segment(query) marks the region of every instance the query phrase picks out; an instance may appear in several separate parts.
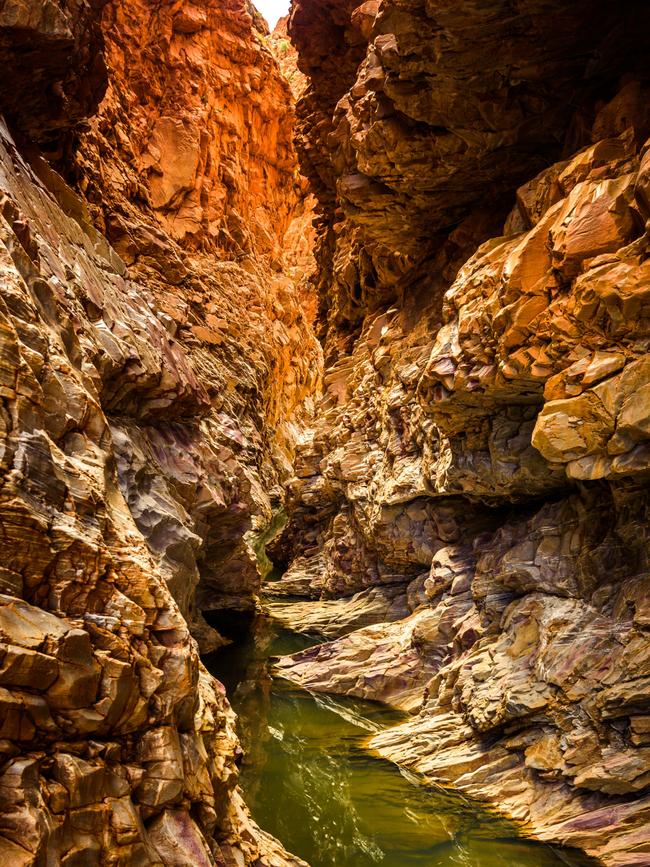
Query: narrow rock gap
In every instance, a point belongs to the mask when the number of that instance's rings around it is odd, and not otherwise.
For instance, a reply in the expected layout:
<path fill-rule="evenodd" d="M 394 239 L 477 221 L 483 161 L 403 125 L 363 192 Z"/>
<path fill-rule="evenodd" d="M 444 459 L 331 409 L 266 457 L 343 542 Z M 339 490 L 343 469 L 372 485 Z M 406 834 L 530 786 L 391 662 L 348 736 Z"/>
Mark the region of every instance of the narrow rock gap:
<path fill-rule="evenodd" d="M 614 867 L 650 864 L 649 364 L 650 86 L 647 4 L 598 0 L 444 3 L 438 0 L 297 0 L 272 33 L 249 0 L 0 1 L 0 780 L 0 863 L 225 867 L 369 867 L 597 864 Z"/>

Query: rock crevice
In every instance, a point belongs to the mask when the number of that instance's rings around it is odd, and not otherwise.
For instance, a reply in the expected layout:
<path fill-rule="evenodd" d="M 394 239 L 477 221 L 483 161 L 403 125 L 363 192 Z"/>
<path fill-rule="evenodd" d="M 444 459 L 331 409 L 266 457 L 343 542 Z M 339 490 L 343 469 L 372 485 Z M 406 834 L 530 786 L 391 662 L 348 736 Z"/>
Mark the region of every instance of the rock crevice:
<path fill-rule="evenodd" d="M 238 745 L 224 688 L 203 669 L 198 654 L 223 640 L 202 618 L 205 611 L 254 608 L 263 575 L 257 555 L 283 505 L 289 520 L 268 551 L 288 569 L 274 591 L 304 602 L 275 601 L 275 617 L 329 641 L 279 662 L 281 673 L 311 689 L 382 700 L 410 712 L 406 721 L 371 738 L 369 748 L 413 771 L 494 805 L 540 839 L 581 848 L 611 867 L 650 865 L 649 361 L 650 91 L 645 4 L 542 0 L 442 3 L 435 0 L 299 0 L 273 37 L 248 1 L 0 0 L 0 110 L 0 862 L 14 865 L 299 865 L 250 820 L 237 788 Z"/>

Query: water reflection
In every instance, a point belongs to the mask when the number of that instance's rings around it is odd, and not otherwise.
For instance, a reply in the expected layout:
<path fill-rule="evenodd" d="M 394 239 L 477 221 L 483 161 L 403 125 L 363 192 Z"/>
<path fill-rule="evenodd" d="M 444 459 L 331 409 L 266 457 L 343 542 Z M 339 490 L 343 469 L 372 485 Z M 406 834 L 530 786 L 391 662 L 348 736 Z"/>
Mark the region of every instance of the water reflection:
<path fill-rule="evenodd" d="M 396 723 L 402 716 L 378 704 L 325 696 L 314 696 L 284 681 L 271 678 L 268 657 L 293 652 L 315 642 L 280 629 L 266 616 L 259 616 L 244 639 L 204 660 L 210 670 L 224 682 L 237 713 L 245 756 L 241 771 L 241 784 L 255 820 L 288 848 L 315 867 L 497 867 L 574 867 L 593 863 L 567 850 L 558 850 L 516 838 L 516 830 L 460 796 L 447 792 L 423 788 L 384 760 L 371 756 L 363 748 L 363 742 L 370 732 Z"/>

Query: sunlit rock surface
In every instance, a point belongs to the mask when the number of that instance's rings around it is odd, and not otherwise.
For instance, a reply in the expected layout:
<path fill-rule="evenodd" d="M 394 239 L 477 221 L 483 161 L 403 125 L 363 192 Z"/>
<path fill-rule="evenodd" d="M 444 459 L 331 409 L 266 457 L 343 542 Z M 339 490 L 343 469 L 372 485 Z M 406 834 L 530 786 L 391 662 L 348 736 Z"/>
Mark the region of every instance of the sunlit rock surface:
<path fill-rule="evenodd" d="M 288 570 L 273 592 L 304 602 L 275 601 L 277 617 L 298 630 L 334 639 L 279 662 L 278 671 L 311 689 L 379 699 L 412 713 L 408 721 L 371 739 L 370 748 L 404 766 L 494 805 L 541 838 L 584 848 L 612 867 L 650 864 L 650 636 L 648 540 L 650 438 L 647 228 L 650 215 L 647 15 L 641 4 L 467 1 L 452 6 L 433 0 L 296 0 L 288 25 L 301 65 L 297 76 L 282 26 L 272 37 L 246 0 L 147 3 L 143 0 L 13 0 L 0 6 L 0 192 L 0 529 L 0 862 L 9 864 L 282 865 L 299 863 L 252 823 L 236 789 L 238 746 L 224 690 L 200 665 L 198 651 L 220 644 L 200 611 L 252 607 L 262 579 L 254 550 L 287 492 L 288 524 L 269 551 Z M 300 176 L 292 141 L 291 90 L 300 97 L 297 147 L 310 185 Z M 311 332 L 316 311 L 325 354 L 324 397 L 312 411 L 321 379 L 320 351 Z"/>
<path fill-rule="evenodd" d="M 291 93 L 266 46 L 268 38 L 246 4 L 213 2 L 200 6 L 165 3 L 160 6 L 109 1 L 102 14 L 107 60 L 113 73 L 109 90 L 68 171 L 85 194 L 92 215 L 130 270 L 151 292 L 156 315 L 172 338 L 182 344 L 200 386 L 202 404 L 176 415 L 162 402 L 156 411 L 163 424 L 122 431 L 119 467 L 135 518 L 176 586 L 190 587 L 201 573 L 200 608 L 247 607 L 259 583 L 256 563 L 243 537 L 260 515 L 267 521 L 280 494 L 279 481 L 289 472 L 296 435 L 319 380 L 320 352 L 310 329 L 316 306 L 305 278 L 313 267 L 310 244 L 301 237 L 311 217 L 292 142 Z"/>
<path fill-rule="evenodd" d="M 598 3 L 500 3 L 297 1 L 288 25 L 310 84 L 299 104 L 299 151 L 319 201 L 318 287 L 326 363 L 325 392 L 311 431 L 299 449 L 289 490 L 288 524 L 273 553 L 289 568 L 278 589 L 307 598 L 295 618 L 305 632 L 319 627 L 333 641 L 280 661 L 280 672 L 311 689 L 381 699 L 414 712 L 409 722 L 373 738 L 371 746 L 390 759 L 496 806 L 521 821 L 537 837 L 579 847 L 618 867 L 650 864 L 650 683 L 648 492 L 650 458 L 648 320 L 649 96 L 644 10 Z M 372 588 L 401 587 L 410 613 L 376 622 Z M 339 637 L 327 614 L 353 610 L 361 628 Z M 367 599 L 367 622 L 358 607 Z"/>
<path fill-rule="evenodd" d="M 246 535 L 268 521 L 319 375 L 319 351 L 311 334 L 309 290 L 300 282 L 306 252 L 285 248 L 284 237 L 306 213 L 293 149 L 289 91 L 245 3 L 20 2 L 0 3 L 0 112 L 7 112 L 0 124 L 0 530 L 0 863 L 8 865 L 279 865 L 299 863 L 251 822 L 236 790 L 239 748 L 224 688 L 202 669 L 190 627 L 206 649 L 221 640 L 199 617 L 199 608 L 251 606 L 261 578 Z"/>

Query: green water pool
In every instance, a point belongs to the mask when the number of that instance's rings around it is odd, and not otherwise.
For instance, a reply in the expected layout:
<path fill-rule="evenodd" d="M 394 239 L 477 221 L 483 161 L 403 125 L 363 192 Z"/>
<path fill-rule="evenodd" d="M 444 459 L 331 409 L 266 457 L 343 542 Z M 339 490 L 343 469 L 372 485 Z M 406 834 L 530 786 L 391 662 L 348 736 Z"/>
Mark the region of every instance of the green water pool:
<path fill-rule="evenodd" d="M 316 867 L 545 867 L 589 865 L 593 862 L 569 850 L 557 849 L 518 838 L 514 827 L 454 793 L 426 788 L 388 762 L 369 754 L 362 745 L 370 733 L 396 723 L 402 716 L 378 704 L 311 694 L 282 680 L 271 678 L 269 658 L 296 651 L 314 642 L 281 629 L 265 615 L 259 615 L 244 634 L 230 646 L 204 659 L 209 670 L 223 681 L 239 718 L 239 732 L 245 750 L 240 783 L 256 823 L 279 839 L 286 848 Z"/>

